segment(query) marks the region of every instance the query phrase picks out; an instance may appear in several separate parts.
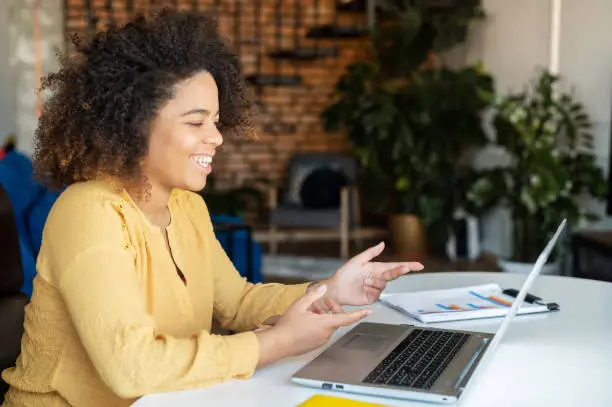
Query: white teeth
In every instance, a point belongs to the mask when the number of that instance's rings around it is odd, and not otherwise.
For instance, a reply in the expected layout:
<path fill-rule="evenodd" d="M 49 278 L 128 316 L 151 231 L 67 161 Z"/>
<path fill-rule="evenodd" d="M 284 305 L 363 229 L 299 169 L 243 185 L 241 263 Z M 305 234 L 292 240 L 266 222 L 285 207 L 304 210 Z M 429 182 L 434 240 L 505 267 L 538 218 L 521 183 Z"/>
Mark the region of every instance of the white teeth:
<path fill-rule="evenodd" d="M 193 161 L 194 161 L 199 164 L 204 166 L 209 165 L 212 161 L 212 157 L 210 156 L 199 156 L 195 157 L 192 157 Z"/>

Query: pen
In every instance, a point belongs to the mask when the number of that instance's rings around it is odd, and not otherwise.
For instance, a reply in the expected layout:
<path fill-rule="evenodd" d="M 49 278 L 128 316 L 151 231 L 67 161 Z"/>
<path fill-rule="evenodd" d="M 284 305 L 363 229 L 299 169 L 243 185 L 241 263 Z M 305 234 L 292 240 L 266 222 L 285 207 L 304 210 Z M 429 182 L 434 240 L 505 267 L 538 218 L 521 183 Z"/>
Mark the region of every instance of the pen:
<path fill-rule="evenodd" d="M 529 293 L 527 293 L 525 297 L 525 301 L 529 303 L 534 303 L 540 305 L 546 305 L 546 304 L 542 302 L 542 298 L 541 298 Z M 518 290 L 514 289 L 507 289 L 502 291 L 505 294 L 513 297 L 516 298 L 519 292 Z"/>
<path fill-rule="evenodd" d="M 548 303 L 544 302 L 541 298 L 529 293 L 527 293 L 525 297 L 525 302 L 533 303 L 538 305 L 545 306 L 552 311 L 556 311 L 560 309 L 559 305 L 556 303 Z M 518 295 L 519 291 L 515 289 L 506 289 L 501 292 L 507 295 L 511 296 L 515 298 Z"/>

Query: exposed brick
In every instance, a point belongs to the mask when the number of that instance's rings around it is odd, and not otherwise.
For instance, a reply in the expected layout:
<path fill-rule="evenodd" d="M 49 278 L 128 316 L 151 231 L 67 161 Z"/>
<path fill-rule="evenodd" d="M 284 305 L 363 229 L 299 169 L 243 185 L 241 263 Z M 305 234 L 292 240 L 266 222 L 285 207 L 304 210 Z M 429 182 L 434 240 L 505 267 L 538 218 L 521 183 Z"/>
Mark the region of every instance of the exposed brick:
<path fill-rule="evenodd" d="M 215 172 L 218 184 L 227 186 L 242 179 L 266 177 L 274 181 L 283 180 L 286 162 L 295 152 L 345 150 L 348 142 L 342 133 L 325 133 L 322 129 L 320 113 L 333 99 L 333 86 L 348 64 L 366 54 L 367 46 L 365 40 L 319 40 L 307 39 L 305 35 L 309 27 L 318 24 L 331 24 L 334 20 L 334 0 L 318 0 L 319 8 L 315 9 L 313 0 L 300 0 L 300 12 L 299 45 L 306 47 L 312 46 L 327 47 L 335 45 L 340 47 L 340 55 L 336 58 L 328 58 L 310 62 L 280 62 L 269 59 L 267 55 L 278 47 L 289 48 L 294 47 L 294 1 L 283 1 L 278 15 L 275 6 L 278 0 L 261 0 L 261 10 L 256 10 L 254 0 L 219 1 L 213 0 L 198 0 L 197 7 L 218 18 L 221 33 L 228 38 L 240 55 L 245 75 L 255 74 L 259 62 L 263 73 L 290 75 L 298 74 L 302 76 L 304 85 L 299 87 L 267 87 L 257 92 L 264 107 L 260 110 L 256 120 L 259 141 L 241 140 L 228 135 L 215 162 Z M 129 18 L 126 0 L 113 0 L 111 17 L 106 8 L 106 0 L 92 0 L 94 11 L 98 20 L 98 29 L 104 29 L 112 19 L 118 24 L 124 24 Z M 68 0 L 66 11 L 67 33 L 84 32 L 87 28 L 87 14 L 84 0 Z M 147 14 L 159 10 L 161 6 L 172 6 L 177 3 L 179 8 L 191 8 L 194 2 L 190 0 L 167 1 L 133 0 L 134 12 Z M 342 25 L 364 25 L 364 16 L 351 14 L 339 14 L 337 20 Z M 256 21 L 260 19 L 261 42 L 255 43 L 257 32 Z M 282 25 L 279 31 L 277 24 L 280 17 Z M 295 129 L 295 133 L 289 133 L 289 129 Z"/>

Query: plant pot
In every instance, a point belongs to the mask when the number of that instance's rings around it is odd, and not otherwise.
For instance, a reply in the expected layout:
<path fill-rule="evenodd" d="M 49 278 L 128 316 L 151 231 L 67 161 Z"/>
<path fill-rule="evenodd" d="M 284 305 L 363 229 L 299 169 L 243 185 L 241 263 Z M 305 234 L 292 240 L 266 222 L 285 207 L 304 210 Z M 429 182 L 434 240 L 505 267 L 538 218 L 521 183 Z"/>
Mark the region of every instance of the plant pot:
<path fill-rule="evenodd" d="M 522 274 L 529 274 L 534 266 L 534 263 L 528 263 L 512 261 L 504 260 L 499 260 L 499 265 L 504 272 Z M 544 265 L 542 269 L 540 274 L 547 275 L 559 275 L 559 266 L 558 262 L 549 262 Z"/>
<path fill-rule="evenodd" d="M 392 249 L 394 254 L 402 257 L 416 260 L 423 259 L 427 251 L 426 238 L 425 230 L 420 220 L 417 216 L 410 214 L 394 214 L 389 216 L 389 225 L 391 233 Z"/>

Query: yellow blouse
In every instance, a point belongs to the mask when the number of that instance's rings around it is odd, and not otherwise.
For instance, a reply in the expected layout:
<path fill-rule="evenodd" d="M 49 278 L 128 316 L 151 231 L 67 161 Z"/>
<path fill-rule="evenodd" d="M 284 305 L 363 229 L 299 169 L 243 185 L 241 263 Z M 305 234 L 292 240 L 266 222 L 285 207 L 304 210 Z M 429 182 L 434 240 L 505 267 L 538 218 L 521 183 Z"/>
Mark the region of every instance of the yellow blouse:
<path fill-rule="evenodd" d="M 171 254 L 167 248 L 163 230 L 151 224 L 126 192 L 117 192 L 102 181 L 74 184 L 63 192 L 50 212 L 44 231 L 31 303 L 27 306 L 22 349 L 15 368 L 4 370 L 2 378 L 11 385 L 3 406 L 127 406 L 145 394 L 203 387 L 232 378 L 249 378 L 258 364 L 259 350 L 257 338 L 252 331 L 270 316 L 283 313 L 289 305 L 305 292 L 307 285 L 251 284 L 239 275 L 215 237 L 207 207 L 198 194 L 175 189 L 168 203 L 172 219 L 167 231 Z M 210 335 L 213 316 L 226 328 L 241 332 L 230 336 Z M 184 273 L 186 284 L 180 279 L 176 266 Z"/>

